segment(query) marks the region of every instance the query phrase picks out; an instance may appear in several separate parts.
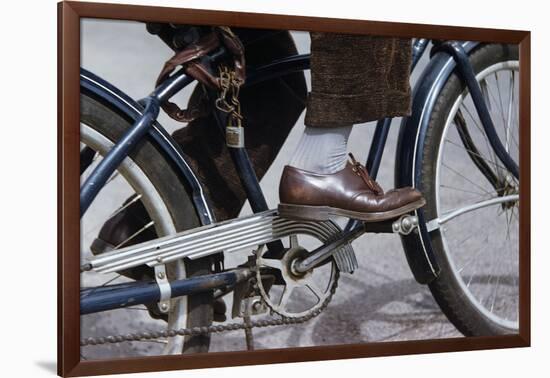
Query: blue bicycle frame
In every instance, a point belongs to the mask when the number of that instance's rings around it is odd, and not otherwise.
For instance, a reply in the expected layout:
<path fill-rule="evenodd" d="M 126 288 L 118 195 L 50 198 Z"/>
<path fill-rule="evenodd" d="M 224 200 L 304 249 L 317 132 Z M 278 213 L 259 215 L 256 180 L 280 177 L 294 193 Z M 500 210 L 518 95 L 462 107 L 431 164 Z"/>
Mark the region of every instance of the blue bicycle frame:
<path fill-rule="evenodd" d="M 151 138 L 175 167 L 188 184 L 198 217 L 203 225 L 216 222 L 200 181 L 187 163 L 179 146 L 156 120 L 161 104 L 194 81 L 179 70 L 151 93 L 146 99 L 136 102 L 107 82 L 81 68 L 81 91 L 116 109 L 124 116 L 134 122 L 121 138 L 92 172 L 82 186 L 80 192 L 80 211 L 82 217 L 98 193 L 123 160 L 127 157 L 142 138 Z M 423 72 L 413 93 L 412 115 L 402 120 L 397 147 L 395 176 L 396 186 L 419 186 L 422 173 L 420 167 L 423 146 L 429 119 L 436 99 L 448 78 L 456 69 L 467 85 L 484 129 L 495 152 L 504 165 L 518 179 L 519 171 L 517 165 L 508 154 L 497 135 L 488 110 L 467 55 L 480 43 L 449 41 L 436 45 L 429 63 Z M 96 290 L 90 289 L 81 293 L 81 313 L 91 313 L 125 306 L 129 297 L 140 298 L 141 303 L 150 303 L 160 300 L 160 290 L 154 282 L 148 283 L 136 282 Z M 439 268 L 433 253 L 423 211 L 416 211 L 419 221 L 419 233 L 403 236 L 407 260 L 417 281 L 421 283 L 429 283 L 438 276 Z M 252 209 L 255 213 L 269 209 L 245 148 L 229 148 L 231 156 Z M 260 82 L 309 69 L 309 55 L 297 55 L 275 61 L 264 66 L 248 70 L 245 86 L 251 86 Z M 174 295 L 187 295 L 224 286 L 246 279 L 246 274 L 239 270 L 204 276 L 200 279 L 172 281 Z M 385 147 L 392 118 L 378 120 L 368 155 L 366 167 L 372 177 L 376 178 Z M 350 220 L 338 238 L 343 244 L 365 228 L 362 222 Z M 416 39 L 413 44 L 412 71 L 424 53 L 429 43 L 428 39 Z M 216 110 L 215 117 L 221 132 L 225 131 L 224 115 Z"/>

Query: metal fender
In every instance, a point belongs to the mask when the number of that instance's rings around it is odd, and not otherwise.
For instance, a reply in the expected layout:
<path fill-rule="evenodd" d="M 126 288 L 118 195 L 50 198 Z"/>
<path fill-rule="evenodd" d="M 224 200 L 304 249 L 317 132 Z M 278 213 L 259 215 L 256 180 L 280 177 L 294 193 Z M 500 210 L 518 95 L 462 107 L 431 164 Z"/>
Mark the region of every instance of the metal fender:
<path fill-rule="evenodd" d="M 396 187 L 403 187 L 407 186 L 418 187 L 421 180 L 421 161 L 423 154 L 424 142 L 430 118 L 435 102 L 447 80 L 455 68 L 456 64 L 452 56 L 445 52 L 439 50 L 432 57 L 429 63 L 418 80 L 413 91 L 412 112 L 411 116 L 402 119 L 400 128 L 396 153 L 395 180 Z M 426 284 L 432 282 L 438 275 L 440 270 L 431 245 L 430 238 L 422 209 L 415 212 L 419 219 L 418 233 L 413 233 L 402 237 L 403 244 L 407 260 L 415 278 L 419 283 Z M 477 42 L 462 42 L 464 48 L 468 54 L 480 43 Z"/>
<path fill-rule="evenodd" d="M 173 163 L 181 177 L 187 182 L 198 217 L 203 225 L 215 222 L 214 216 L 207 199 L 201 183 L 185 159 L 184 155 L 179 146 L 156 120 L 148 135 L 156 145 L 157 144 L 167 159 Z M 125 118 L 133 122 L 139 119 L 144 109 L 142 105 L 132 99 L 127 95 L 106 81 L 86 70 L 81 68 L 80 73 L 80 83 L 81 93 L 85 93 L 105 104 Z"/>

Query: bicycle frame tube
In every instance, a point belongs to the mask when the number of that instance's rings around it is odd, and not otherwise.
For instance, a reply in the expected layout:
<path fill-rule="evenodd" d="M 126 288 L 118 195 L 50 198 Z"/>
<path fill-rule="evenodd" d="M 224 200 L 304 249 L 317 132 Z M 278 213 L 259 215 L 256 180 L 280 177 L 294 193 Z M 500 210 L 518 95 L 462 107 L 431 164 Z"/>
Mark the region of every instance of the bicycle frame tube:
<path fill-rule="evenodd" d="M 244 86 L 250 86 L 265 81 L 284 76 L 292 73 L 301 72 L 310 68 L 310 54 L 302 54 L 300 55 L 295 55 L 273 61 L 273 62 L 257 68 L 248 69 L 247 78 Z"/>
<path fill-rule="evenodd" d="M 94 313 L 143 304 L 154 303 L 159 301 L 161 296 L 159 287 L 155 281 L 145 282 L 137 281 L 135 282 L 125 283 L 101 287 L 97 287 L 81 290 L 80 295 L 80 313 L 81 315 Z M 214 290 L 233 286 L 238 283 L 251 277 L 252 273 L 246 269 L 236 269 L 236 270 L 172 281 L 170 283 L 172 298 L 206 292 Z"/>
<path fill-rule="evenodd" d="M 146 106 L 142 117 L 129 129 L 124 134 L 121 138 L 92 172 L 87 178 L 80 191 L 80 211 L 81 217 L 86 211 L 103 186 L 104 186 L 109 178 L 124 159 L 132 152 L 134 147 L 145 135 L 158 115 L 159 111 L 159 103 L 158 99 L 154 97 L 149 97 L 146 102 Z"/>
<path fill-rule="evenodd" d="M 246 149 L 244 148 L 235 148 L 227 147 L 243 187 L 252 210 L 255 214 L 269 209 L 268 205 L 258 180 Z M 281 241 L 272 241 L 267 243 L 268 253 L 271 257 L 285 250 Z M 226 115 L 221 113 L 218 109 L 214 109 L 214 117 L 221 134 L 225 136 L 225 123 Z"/>
<path fill-rule="evenodd" d="M 487 106 L 483 97 L 481 89 L 469 60 L 468 54 L 460 43 L 455 41 L 448 41 L 441 44 L 438 49 L 446 52 L 453 56 L 460 74 L 468 87 L 469 91 L 485 132 L 493 149 L 498 157 L 508 170 L 519 180 L 519 167 L 506 150 L 499 138 Z"/>

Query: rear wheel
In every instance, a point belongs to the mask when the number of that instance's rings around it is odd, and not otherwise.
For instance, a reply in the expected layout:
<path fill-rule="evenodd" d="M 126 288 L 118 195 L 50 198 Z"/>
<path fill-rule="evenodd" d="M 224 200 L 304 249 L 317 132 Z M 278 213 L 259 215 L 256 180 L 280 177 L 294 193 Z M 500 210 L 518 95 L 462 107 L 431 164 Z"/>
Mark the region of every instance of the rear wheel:
<path fill-rule="evenodd" d="M 448 80 L 436 102 L 427 133 L 422 164 L 422 176 L 420 188 L 427 200 L 425 212 L 433 248 L 441 268 L 440 276 L 430 285 L 433 296 L 452 323 L 465 335 L 494 335 L 518 332 L 519 183 L 496 156 L 489 143 L 464 82 L 455 72 Z M 519 154 L 518 111 L 519 63 L 517 46 L 511 45 L 490 44 L 483 45 L 471 54 L 470 59 L 500 139 L 511 157 L 518 163 Z"/>
<path fill-rule="evenodd" d="M 134 152 L 123 162 L 108 181 L 81 220 L 81 259 L 83 263 L 106 244 L 115 249 L 200 226 L 195 210 L 183 183 L 156 147 L 150 141 L 144 140 L 139 144 Z M 83 336 L 92 337 L 156 329 L 174 329 L 207 326 L 212 323 L 212 297 L 209 293 L 173 299 L 170 311 L 163 321 L 151 318 L 146 308 L 138 306 L 81 317 Z M 131 124 L 113 110 L 83 93 L 81 99 L 81 183 Z M 120 348 L 131 354 L 142 352 L 164 354 L 208 352 L 210 335 L 199 335 L 185 338 L 178 336 L 162 340 L 149 340 L 146 347 L 132 342 L 129 348 Z M 135 279 L 151 279 L 150 268 L 142 267 L 129 274 L 116 273 L 109 276 L 90 272 L 81 274 L 81 286 L 99 286 L 128 280 L 129 276 Z M 210 273 L 210 259 L 181 260 L 167 265 L 169 279 L 179 279 Z M 116 241 L 109 239 L 107 244 L 101 234 L 106 222 L 128 228 L 128 222 L 123 218 L 130 212 L 141 215 L 134 218 L 131 228 L 114 230 L 117 235 Z M 98 347 L 83 347 L 82 356 L 102 356 L 101 351 L 85 350 Z M 124 323 L 131 323 L 133 327 L 142 328 L 137 330 Z M 97 334 L 85 333 L 96 330 Z"/>

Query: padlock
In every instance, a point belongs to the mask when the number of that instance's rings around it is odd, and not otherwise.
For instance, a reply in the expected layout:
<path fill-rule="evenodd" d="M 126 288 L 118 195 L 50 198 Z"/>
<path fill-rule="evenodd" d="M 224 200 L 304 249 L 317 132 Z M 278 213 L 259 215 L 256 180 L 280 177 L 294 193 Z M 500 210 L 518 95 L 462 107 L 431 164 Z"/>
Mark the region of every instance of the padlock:
<path fill-rule="evenodd" d="M 226 129 L 226 144 L 228 147 L 235 148 L 244 148 L 244 129 L 243 127 L 233 126 L 227 126 Z"/>

